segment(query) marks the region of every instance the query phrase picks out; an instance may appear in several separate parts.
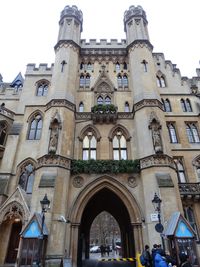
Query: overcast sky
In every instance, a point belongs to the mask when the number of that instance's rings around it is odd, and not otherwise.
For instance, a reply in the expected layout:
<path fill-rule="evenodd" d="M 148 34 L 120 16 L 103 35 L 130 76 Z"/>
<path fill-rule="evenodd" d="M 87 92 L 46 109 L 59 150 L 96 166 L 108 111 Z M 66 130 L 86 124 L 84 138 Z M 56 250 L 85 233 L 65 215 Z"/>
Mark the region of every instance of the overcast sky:
<path fill-rule="evenodd" d="M 200 68 L 199 62 L 200 58 L 200 35 L 199 26 L 200 0 L 184 0 L 186 1 L 176 0 L 124 0 L 122 1 L 112 0 L 31 0 L 1 0 L 0 9 L 0 73 L 2 74 L 4 82 L 11 82 L 21 70 L 24 77 L 27 63 L 36 63 L 37 67 L 41 63 L 53 63 L 55 58 L 54 49 L 57 39 L 59 27 L 58 22 L 60 17 L 60 13 L 66 5 L 71 5 L 75 4 L 83 13 L 83 31 L 80 39 L 95 39 L 116 39 L 120 40 L 125 38 L 123 23 L 123 19 L 124 11 L 128 9 L 130 5 L 141 5 L 146 12 L 147 16 L 150 40 L 154 48 L 153 52 L 163 52 L 166 60 L 170 60 L 181 70 L 181 75 L 189 77 L 196 76 L 196 68 Z"/>

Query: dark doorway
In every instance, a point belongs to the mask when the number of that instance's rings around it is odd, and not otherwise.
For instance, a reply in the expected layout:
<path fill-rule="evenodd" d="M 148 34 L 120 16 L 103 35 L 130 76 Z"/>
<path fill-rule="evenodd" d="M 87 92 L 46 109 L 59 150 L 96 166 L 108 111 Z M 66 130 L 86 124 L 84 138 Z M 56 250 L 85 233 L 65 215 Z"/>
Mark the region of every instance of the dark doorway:
<path fill-rule="evenodd" d="M 133 229 L 131 225 L 130 217 L 126 207 L 120 198 L 112 191 L 105 187 L 92 197 L 86 206 L 82 216 L 81 223 L 79 231 L 78 256 L 78 267 L 82 267 L 82 260 L 89 259 L 90 237 L 90 232 L 91 226 L 93 222 L 97 215 L 104 211 L 108 212 L 114 217 L 118 224 L 120 229 L 121 237 L 121 242 L 122 252 L 121 250 L 122 257 L 130 258 L 135 256 L 134 240 L 133 233 Z"/>
<path fill-rule="evenodd" d="M 4 262 L 9 263 L 15 263 L 16 261 L 18 250 L 19 243 L 20 237 L 20 233 L 22 228 L 22 224 L 20 220 L 19 222 L 14 222 L 12 225 L 12 227 L 10 235 L 9 243 L 7 252 L 6 261 Z"/>

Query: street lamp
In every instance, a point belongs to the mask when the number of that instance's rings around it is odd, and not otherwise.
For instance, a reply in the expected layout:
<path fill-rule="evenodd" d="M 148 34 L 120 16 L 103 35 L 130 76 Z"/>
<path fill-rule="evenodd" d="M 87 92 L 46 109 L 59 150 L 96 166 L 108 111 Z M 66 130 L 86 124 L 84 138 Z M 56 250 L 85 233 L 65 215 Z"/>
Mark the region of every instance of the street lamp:
<path fill-rule="evenodd" d="M 50 202 L 48 198 L 47 199 L 47 194 L 45 194 L 44 198 L 40 202 L 42 210 L 42 220 L 40 236 L 38 237 L 39 239 L 38 251 L 38 255 L 37 266 L 40 267 L 41 265 L 41 252 L 43 249 L 43 237 L 44 239 L 43 231 L 45 218 L 45 214 L 49 208 L 50 206 Z"/>
<path fill-rule="evenodd" d="M 156 212 L 158 213 L 158 221 L 160 222 L 155 225 L 155 230 L 161 234 L 162 244 L 164 252 L 165 250 L 165 245 L 162 233 L 164 229 L 164 228 L 161 222 L 161 203 L 162 201 L 156 193 L 155 192 L 154 197 L 152 200 L 152 203 Z"/>

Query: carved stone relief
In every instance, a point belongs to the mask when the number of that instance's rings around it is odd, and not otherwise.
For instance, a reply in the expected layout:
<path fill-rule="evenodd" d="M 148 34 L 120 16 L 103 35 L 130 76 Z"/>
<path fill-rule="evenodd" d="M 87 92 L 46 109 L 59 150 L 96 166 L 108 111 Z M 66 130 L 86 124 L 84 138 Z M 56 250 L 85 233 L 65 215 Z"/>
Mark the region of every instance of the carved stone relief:
<path fill-rule="evenodd" d="M 79 188 L 83 186 L 84 182 L 84 181 L 83 177 L 79 176 L 73 178 L 73 182 L 72 183 L 75 188 Z"/>

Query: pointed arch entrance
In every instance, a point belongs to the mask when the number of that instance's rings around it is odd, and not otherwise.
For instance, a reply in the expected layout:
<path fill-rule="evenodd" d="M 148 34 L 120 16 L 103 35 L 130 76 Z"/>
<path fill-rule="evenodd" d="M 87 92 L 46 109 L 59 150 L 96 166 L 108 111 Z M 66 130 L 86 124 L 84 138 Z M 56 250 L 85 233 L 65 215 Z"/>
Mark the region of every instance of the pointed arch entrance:
<path fill-rule="evenodd" d="M 82 266 L 82 260 L 89 258 L 90 236 L 90 229 L 93 222 L 97 215 L 104 211 L 110 213 L 115 219 L 120 227 L 122 248 L 122 257 L 134 257 L 137 251 L 141 251 L 142 247 L 142 231 L 141 227 L 142 225 L 141 221 L 142 215 L 139 206 L 130 191 L 126 187 L 113 177 L 107 176 L 98 178 L 94 181 L 86 186 L 86 188 L 80 193 L 73 206 L 70 216 L 72 222 L 71 245 L 71 255 L 73 263 L 77 262 L 78 267 Z M 73 244 L 77 239 L 77 249 Z"/>

